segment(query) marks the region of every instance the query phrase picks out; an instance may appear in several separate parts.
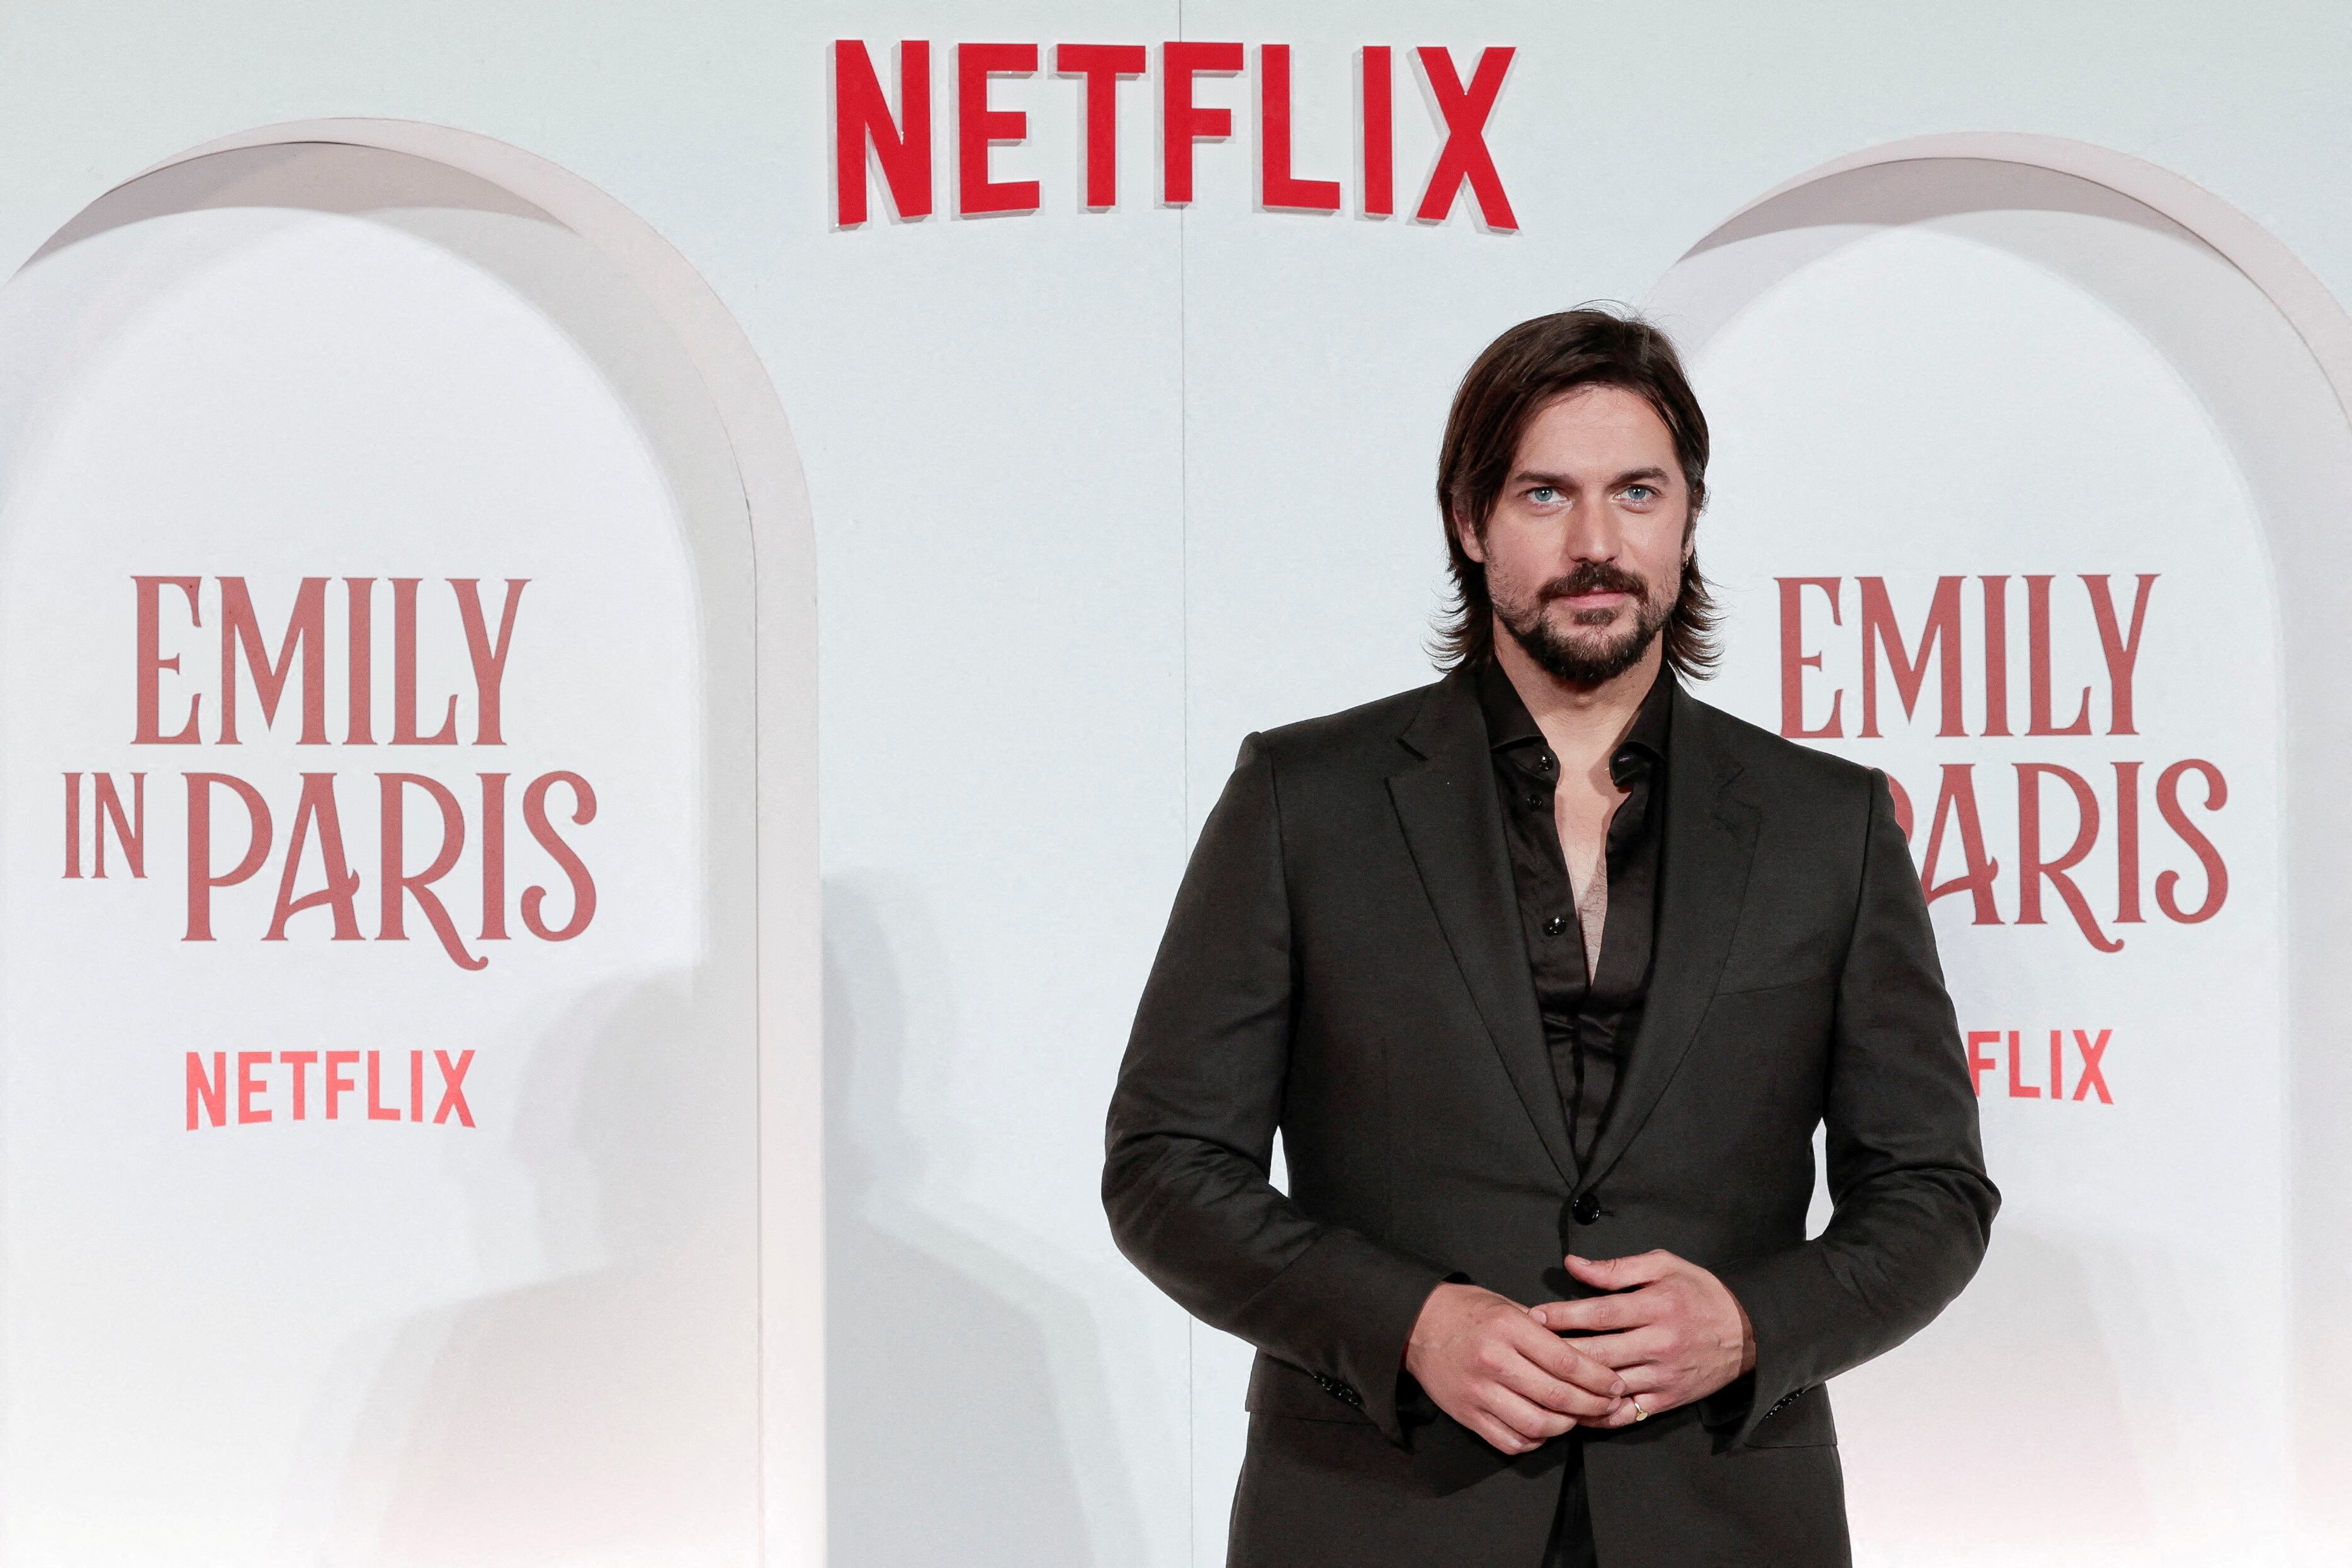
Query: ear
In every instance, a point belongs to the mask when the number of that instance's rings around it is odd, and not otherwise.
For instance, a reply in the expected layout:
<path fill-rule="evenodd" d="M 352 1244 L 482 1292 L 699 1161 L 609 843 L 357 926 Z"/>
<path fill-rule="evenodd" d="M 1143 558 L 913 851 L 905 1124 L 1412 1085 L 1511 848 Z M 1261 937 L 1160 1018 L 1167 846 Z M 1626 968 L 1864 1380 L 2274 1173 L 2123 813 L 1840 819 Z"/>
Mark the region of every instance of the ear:
<path fill-rule="evenodd" d="M 1452 524 L 1455 537 L 1463 551 L 1474 562 L 1483 567 L 1486 564 L 1483 542 L 1476 528 L 1465 524 L 1457 510 L 1454 516 Z"/>

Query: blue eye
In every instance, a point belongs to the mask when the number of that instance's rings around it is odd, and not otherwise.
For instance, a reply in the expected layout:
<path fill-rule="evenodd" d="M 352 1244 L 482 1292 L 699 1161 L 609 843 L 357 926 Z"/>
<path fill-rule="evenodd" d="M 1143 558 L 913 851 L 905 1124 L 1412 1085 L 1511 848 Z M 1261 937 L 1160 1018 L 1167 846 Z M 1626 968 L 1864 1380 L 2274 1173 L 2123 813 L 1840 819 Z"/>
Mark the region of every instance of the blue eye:
<path fill-rule="evenodd" d="M 1554 487 L 1546 486 L 1533 487 L 1528 494 L 1528 498 L 1538 504 L 1547 504 L 1552 498 L 1557 497 L 1558 493 Z"/>
<path fill-rule="evenodd" d="M 1658 493 L 1654 487 L 1645 485 L 1630 486 L 1623 493 L 1627 497 L 1639 503 L 1643 500 L 1655 498 Z"/>

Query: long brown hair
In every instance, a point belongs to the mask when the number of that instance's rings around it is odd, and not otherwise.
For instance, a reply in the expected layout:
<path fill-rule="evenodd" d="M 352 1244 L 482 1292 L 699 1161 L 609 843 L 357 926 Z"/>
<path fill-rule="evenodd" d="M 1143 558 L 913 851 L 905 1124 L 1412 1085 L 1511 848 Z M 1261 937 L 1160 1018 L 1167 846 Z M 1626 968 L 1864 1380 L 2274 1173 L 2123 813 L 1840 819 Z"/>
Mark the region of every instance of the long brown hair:
<path fill-rule="evenodd" d="M 1442 669 L 1477 664 L 1493 655 L 1493 614 L 1484 568 L 1464 550 L 1455 519 L 1482 531 L 1506 483 L 1526 426 L 1549 403 L 1580 386 L 1618 386 L 1645 398 L 1672 436 L 1689 497 L 1685 543 L 1704 505 L 1708 427 L 1669 339 L 1640 317 L 1590 306 L 1527 320 L 1508 329 L 1487 347 L 1465 374 L 1453 402 L 1441 451 L 1436 493 L 1445 533 L 1454 591 L 1433 651 Z M 1715 633 L 1720 613 L 1693 554 L 1684 561 L 1677 601 L 1662 632 L 1666 664 L 1684 678 L 1705 678 L 1721 657 Z"/>

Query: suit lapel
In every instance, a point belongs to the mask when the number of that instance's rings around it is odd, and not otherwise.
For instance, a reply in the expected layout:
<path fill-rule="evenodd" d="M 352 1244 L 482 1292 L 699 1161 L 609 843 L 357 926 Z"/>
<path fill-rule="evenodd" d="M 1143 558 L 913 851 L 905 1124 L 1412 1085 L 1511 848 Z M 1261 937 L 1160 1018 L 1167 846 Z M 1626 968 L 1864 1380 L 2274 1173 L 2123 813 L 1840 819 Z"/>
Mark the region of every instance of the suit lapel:
<path fill-rule="evenodd" d="M 1740 766 L 1717 747 L 1713 712 L 1677 688 L 1668 764 L 1668 808 L 1655 954 L 1644 1012 L 1618 1092 L 1579 1190 L 1588 1190 L 1604 1177 L 1643 1127 L 1686 1054 L 1710 1002 L 1738 921 L 1756 845 L 1757 810 L 1735 788 Z"/>
<path fill-rule="evenodd" d="M 1468 677 L 1459 670 L 1434 688 L 1401 739 L 1423 759 L 1389 778 L 1389 786 L 1412 859 L 1449 947 L 1496 1049 L 1544 1146 L 1565 1181 L 1574 1182 L 1574 1157 L 1529 975 L 1494 780 L 1486 727 Z"/>

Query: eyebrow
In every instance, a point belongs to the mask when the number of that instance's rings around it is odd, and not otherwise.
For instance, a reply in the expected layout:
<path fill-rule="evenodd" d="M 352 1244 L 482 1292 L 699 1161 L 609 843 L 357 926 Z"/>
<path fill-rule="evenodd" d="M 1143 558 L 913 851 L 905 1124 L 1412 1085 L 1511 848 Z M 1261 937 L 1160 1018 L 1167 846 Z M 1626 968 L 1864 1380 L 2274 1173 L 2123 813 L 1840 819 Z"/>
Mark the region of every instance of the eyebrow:
<path fill-rule="evenodd" d="M 1513 473 L 1508 483 L 1514 485 L 1529 484 L 1561 488 L 1575 488 L 1575 481 L 1572 476 L 1528 470 Z M 1669 476 L 1664 469 L 1653 465 L 1625 472 L 1617 476 L 1610 486 L 1613 489 L 1639 482 L 1664 480 Z"/>

